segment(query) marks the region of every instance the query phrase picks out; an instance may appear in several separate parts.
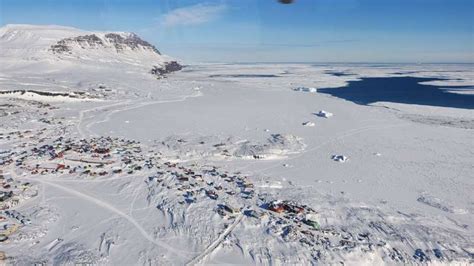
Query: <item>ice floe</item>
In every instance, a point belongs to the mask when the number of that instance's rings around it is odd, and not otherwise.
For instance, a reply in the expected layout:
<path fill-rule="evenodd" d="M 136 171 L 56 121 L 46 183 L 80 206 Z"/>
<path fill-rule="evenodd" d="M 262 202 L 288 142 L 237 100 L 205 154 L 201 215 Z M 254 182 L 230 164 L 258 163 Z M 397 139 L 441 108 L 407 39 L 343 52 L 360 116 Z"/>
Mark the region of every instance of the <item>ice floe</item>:
<path fill-rule="evenodd" d="M 327 112 L 329 111 L 322 110 L 317 113 L 315 114 L 320 117 L 328 118 L 333 116 L 333 113 Z"/>
<path fill-rule="evenodd" d="M 337 162 L 346 162 L 348 159 L 348 157 L 343 155 L 334 155 L 330 158 L 333 160 Z"/>

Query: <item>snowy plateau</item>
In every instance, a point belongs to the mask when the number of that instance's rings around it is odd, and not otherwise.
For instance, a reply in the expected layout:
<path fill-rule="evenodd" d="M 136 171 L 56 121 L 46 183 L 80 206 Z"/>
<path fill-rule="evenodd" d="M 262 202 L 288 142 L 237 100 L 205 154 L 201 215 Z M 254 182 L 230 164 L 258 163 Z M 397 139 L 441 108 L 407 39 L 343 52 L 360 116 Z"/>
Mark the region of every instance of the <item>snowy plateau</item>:
<path fill-rule="evenodd" d="M 192 64 L 184 66 L 135 34 L 122 32 L 94 32 L 59 26 L 5 25 L 0 31 L 0 262 L 9 265 L 182 265 L 215 264 L 301 265 L 322 264 L 377 265 L 390 264 L 472 264 L 474 260 L 474 109 L 439 104 L 433 105 L 390 100 L 365 103 L 353 100 L 354 95 L 343 95 L 347 85 L 361 84 L 369 77 L 373 82 L 410 77 L 422 79 L 423 88 L 434 88 L 472 107 L 474 78 L 473 64 Z"/>

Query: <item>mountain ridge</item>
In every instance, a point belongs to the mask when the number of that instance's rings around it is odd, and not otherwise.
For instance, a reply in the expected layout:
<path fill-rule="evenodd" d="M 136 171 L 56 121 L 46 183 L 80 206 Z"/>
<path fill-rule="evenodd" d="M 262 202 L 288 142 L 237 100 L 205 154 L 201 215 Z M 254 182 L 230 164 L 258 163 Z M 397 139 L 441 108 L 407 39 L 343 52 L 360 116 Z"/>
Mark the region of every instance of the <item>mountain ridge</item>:
<path fill-rule="evenodd" d="M 24 64 L 35 63 L 42 61 L 54 62 L 61 61 L 81 65 L 91 65 L 95 67 L 102 62 L 107 68 L 114 64 L 128 65 L 135 68 L 139 67 L 144 68 L 146 73 L 160 75 L 182 69 L 181 65 L 171 57 L 164 55 L 153 45 L 132 32 L 102 31 L 88 31 L 66 26 L 51 25 L 8 24 L 0 28 L 0 57 L 8 65 L 8 61 L 16 65 L 20 63 Z M 59 67 L 49 63 L 49 67 L 54 68 Z M 152 71 L 152 69 L 161 69 L 164 71 Z"/>

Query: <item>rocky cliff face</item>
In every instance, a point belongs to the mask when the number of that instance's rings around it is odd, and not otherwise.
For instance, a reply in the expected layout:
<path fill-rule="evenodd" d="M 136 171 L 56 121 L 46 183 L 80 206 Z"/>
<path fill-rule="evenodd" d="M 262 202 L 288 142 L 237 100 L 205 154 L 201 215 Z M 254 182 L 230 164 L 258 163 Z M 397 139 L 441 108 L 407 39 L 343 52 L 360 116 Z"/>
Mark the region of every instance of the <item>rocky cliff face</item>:
<path fill-rule="evenodd" d="M 110 33 L 105 35 L 105 36 L 109 42 L 113 43 L 117 51 L 121 51 L 125 49 L 129 49 L 134 50 L 141 49 L 150 50 L 154 52 L 159 55 L 161 55 L 161 54 L 154 46 L 138 37 L 136 34 L 132 33 L 128 36 L 125 37 L 119 34 L 114 33 Z"/>
<path fill-rule="evenodd" d="M 54 53 L 60 54 L 65 53 L 71 53 L 75 48 L 88 49 L 113 49 L 119 53 L 127 50 L 134 51 L 149 51 L 161 55 L 161 53 L 154 46 L 138 37 L 135 33 L 108 33 L 99 37 L 97 34 L 83 35 L 75 37 L 65 38 L 50 46 L 50 50 Z"/>
<path fill-rule="evenodd" d="M 165 62 L 164 66 L 155 66 L 152 68 L 150 73 L 157 76 L 161 76 L 168 73 L 181 70 L 183 67 L 175 61 Z"/>
<path fill-rule="evenodd" d="M 133 33 L 105 33 L 103 34 L 93 34 L 83 35 L 61 39 L 51 46 L 49 50 L 54 54 L 63 55 L 70 55 L 76 52 L 81 55 L 81 50 L 104 50 L 113 51 L 119 54 L 128 51 L 132 51 L 150 53 L 154 56 L 161 56 L 161 54 L 157 48 L 148 42 L 142 39 Z M 161 65 L 154 65 L 150 71 L 151 74 L 158 76 L 162 76 L 172 72 L 181 70 L 182 66 L 176 61 L 161 62 Z"/>

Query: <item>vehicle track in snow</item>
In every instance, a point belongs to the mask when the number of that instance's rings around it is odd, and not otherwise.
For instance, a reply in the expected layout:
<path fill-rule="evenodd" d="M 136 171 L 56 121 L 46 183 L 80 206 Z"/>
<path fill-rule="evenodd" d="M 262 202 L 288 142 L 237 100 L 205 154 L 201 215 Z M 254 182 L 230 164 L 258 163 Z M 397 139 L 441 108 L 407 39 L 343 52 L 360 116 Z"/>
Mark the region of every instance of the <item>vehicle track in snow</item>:
<path fill-rule="evenodd" d="M 243 214 L 239 214 L 235 219 L 233 223 L 226 228 L 219 236 L 216 240 L 215 240 L 200 254 L 187 263 L 185 264 L 188 265 L 194 265 L 198 263 L 218 247 L 222 242 L 236 227 L 242 220 L 245 216 Z"/>
<path fill-rule="evenodd" d="M 85 114 L 89 112 L 103 110 L 101 109 L 105 109 L 119 105 L 123 105 L 128 103 L 126 102 L 115 102 L 115 103 L 108 105 L 97 107 L 98 106 L 89 109 L 81 110 L 79 113 L 79 115 L 76 127 L 78 133 L 81 138 L 85 138 L 86 136 L 85 132 L 82 125 L 84 122 L 85 118 Z"/>
<path fill-rule="evenodd" d="M 173 99 L 165 100 L 159 100 L 146 102 L 134 101 L 125 101 L 101 107 L 97 107 L 81 111 L 79 115 L 79 121 L 77 126 L 77 130 L 82 138 L 92 135 L 94 135 L 91 129 L 94 125 L 104 123 L 110 120 L 111 116 L 117 113 L 131 110 L 155 104 L 167 103 L 180 102 L 185 101 L 189 98 L 199 97 L 203 95 L 201 91 L 190 95 L 185 95 L 181 97 Z M 84 122 L 84 114 L 88 112 L 115 107 L 116 106 L 124 106 L 123 108 L 111 109 L 106 112 L 103 119 L 99 120 L 94 120 L 84 125 L 82 125 Z"/>
<path fill-rule="evenodd" d="M 158 246 L 167 250 L 181 258 L 186 259 L 189 257 L 182 254 L 185 253 L 193 254 L 195 252 L 188 252 L 174 248 L 163 242 L 155 239 L 132 217 L 106 202 L 105 202 L 87 194 L 83 193 L 67 187 L 37 178 L 18 177 L 21 179 L 37 182 L 56 188 L 73 195 L 79 198 L 86 200 L 99 206 L 120 216 L 125 219 L 129 222 L 139 231 L 142 236 L 150 242 Z M 15 174 L 11 174 L 16 178 L 18 178 Z"/>

